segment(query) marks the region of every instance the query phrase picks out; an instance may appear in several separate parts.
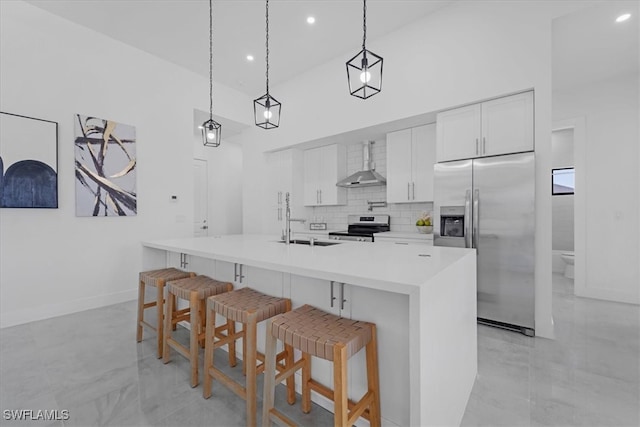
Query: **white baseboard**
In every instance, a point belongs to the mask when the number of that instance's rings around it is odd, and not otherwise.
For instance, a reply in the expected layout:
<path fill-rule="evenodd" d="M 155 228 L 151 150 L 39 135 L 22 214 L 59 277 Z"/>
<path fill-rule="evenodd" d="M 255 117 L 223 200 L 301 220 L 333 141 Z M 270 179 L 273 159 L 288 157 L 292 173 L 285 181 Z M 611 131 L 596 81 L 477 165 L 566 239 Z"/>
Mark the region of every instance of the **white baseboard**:
<path fill-rule="evenodd" d="M 596 299 L 638 305 L 640 305 L 640 294 L 632 294 L 614 291 L 606 289 L 590 288 L 580 288 L 576 286 L 575 291 L 576 296 Z"/>
<path fill-rule="evenodd" d="M 137 299 L 137 289 L 134 289 L 115 293 L 66 301 L 62 303 L 46 305 L 42 306 L 8 312 L 1 313 L 0 318 L 0 328 L 5 328 L 35 321 L 42 320 L 87 310 L 115 304 Z"/>

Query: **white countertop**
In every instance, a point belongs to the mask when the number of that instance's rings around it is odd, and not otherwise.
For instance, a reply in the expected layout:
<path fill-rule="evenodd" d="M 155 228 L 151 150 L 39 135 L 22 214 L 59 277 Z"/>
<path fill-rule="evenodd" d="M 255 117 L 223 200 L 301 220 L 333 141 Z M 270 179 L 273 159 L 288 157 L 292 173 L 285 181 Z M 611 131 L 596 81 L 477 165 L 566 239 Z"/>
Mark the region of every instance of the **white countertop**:
<path fill-rule="evenodd" d="M 433 234 L 428 234 L 416 232 L 401 232 L 390 231 L 386 232 L 380 232 L 375 234 L 375 237 L 380 237 L 408 239 L 433 240 Z"/>
<path fill-rule="evenodd" d="M 331 246 L 322 247 L 279 243 L 277 236 L 261 235 L 230 235 L 207 237 L 146 241 L 141 244 L 146 247 L 241 264 L 300 275 L 400 293 L 409 294 L 418 287 L 427 286 L 430 279 L 465 256 L 474 253 L 473 249 L 452 248 L 417 245 L 387 245 L 365 244 L 358 242 L 346 242 Z"/>

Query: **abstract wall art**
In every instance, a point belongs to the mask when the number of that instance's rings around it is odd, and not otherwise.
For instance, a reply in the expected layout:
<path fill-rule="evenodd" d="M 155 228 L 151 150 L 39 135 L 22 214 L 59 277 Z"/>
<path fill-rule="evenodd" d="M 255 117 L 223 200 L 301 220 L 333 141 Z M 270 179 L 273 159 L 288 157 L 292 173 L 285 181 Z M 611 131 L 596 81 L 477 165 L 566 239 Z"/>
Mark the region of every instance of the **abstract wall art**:
<path fill-rule="evenodd" d="M 134 216 L 137 212 L 136 174 L 136 142 L 135 127 L 117 123 L 113 121 L 77 114 L 75 118 L 75 166 L 76 188 L 76 216 Z"/>
<path fill-rule="evenodd" d="M 57 168 L 58 125 L 56 122 L 4 112 L 0 112 L 0 208 L 58 208 Z"/>

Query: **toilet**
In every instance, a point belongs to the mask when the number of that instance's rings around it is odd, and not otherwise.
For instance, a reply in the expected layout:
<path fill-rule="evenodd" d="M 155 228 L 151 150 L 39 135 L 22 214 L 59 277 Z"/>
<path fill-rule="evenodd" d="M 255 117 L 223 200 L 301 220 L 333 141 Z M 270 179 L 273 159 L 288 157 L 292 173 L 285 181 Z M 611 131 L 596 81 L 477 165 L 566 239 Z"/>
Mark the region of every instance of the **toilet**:
<path fill-rule="evenodd" d="M 564 275 L 567 278 L 574 279 L 574 252 L 565 252 L 561 254 L 561 259 L 565 262 L 565 266 Z"/>

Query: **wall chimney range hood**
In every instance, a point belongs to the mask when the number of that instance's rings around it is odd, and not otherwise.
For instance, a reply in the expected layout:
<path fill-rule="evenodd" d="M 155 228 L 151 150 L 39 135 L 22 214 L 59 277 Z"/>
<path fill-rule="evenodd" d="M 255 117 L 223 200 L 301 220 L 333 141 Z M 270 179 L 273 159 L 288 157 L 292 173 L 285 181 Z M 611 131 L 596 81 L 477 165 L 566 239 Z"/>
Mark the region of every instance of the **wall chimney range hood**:
<path fill-rule="evenodd" d="M 373 186 L 386 185 L 386 179 L 377 172 L 375 170 L 375 164 L 371 160 L 371 147 L 372 141 L 363 141 L 363 170 L 357 172 L 338 182 L 336 185 L 340 187 L 352 188 L 359 187 Z"/>

